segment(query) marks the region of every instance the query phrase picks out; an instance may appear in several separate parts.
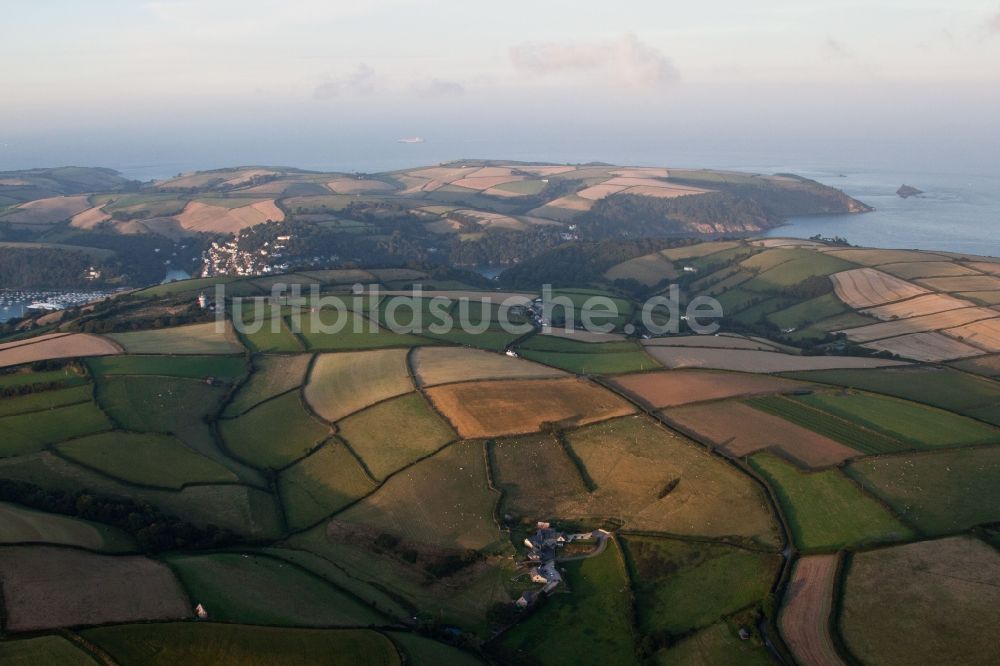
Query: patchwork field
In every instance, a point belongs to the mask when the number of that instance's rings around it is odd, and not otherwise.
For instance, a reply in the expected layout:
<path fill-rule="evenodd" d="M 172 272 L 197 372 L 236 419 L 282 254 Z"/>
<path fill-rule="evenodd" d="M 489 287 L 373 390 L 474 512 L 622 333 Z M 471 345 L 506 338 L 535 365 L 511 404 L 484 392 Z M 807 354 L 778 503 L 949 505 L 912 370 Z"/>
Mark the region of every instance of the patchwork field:
<path fill-rule="evenodd" d="M 804 467 L 816 468 L 839 464 L 849 458 L 860 455 L 859 451 L 852 449 L 835 440 L 739 402 L 726 401 L 708 404 L 669 409 L 664 414 L 672 422 L 707 439 L 728 456 L 739 458 L 764 450 L 772 450 Z"/>
<path fill-rule="evenodd" d="M 728 623 L 720 622 L 683 639 L 670 647 L 659 651 L 655 655 L 655 663 L 659 666 L 716 666 L 720 664 L 739 664 L 743 666 L 762 666 L 774 664 L 765 648 L 750 641 L 744 641 L 738 636 L 737 628 Z"/>
<path fill-rule="evenodd" d="M 247 382 L 241 386 L 224 412 L 228 415 L 241 414 L 264 401 L 296 388 L 304 384 L 307 370 L 312 359 L 310 355 L 302 354 L 291 356 L 258 356 L 253 361 L 254 371 Z"/>
<path fill-rule="evenodd" d="M 217 203 L 230 203 L 213 199 L 211 204 L 198 201 L 191 201 L 175 219 L 186 231 L 209 233 L 230 234 L 269 221 L 283 221 L 285 216 L 282 210 L 276 206 L 273 200 L 252 201 L 244 205 L 235 206 L 225 205 L 213 205 Z"/>
<path fill-rule="evenodd" d="M 914 333 L 944 329 L 952 329 L 985 319 L 996 318 L 1000 313 L 989 308 L 960 308 L 932 314 L 888 321 L 861 327 L 848 329 L 844 332 L 850 340 L 863 343 L 875 340 L 899 336 Z"/>
<path fill-rule="evenodd" d="M 653 286 L 664 280 L 675 279 L 677 274 L 672 264 L 660 252 L 635 258 L 616 265 L 604 273 L 604 277 L 613 281 L 619 279 L 632 279 L 646 286 Z"/>
<path fill-rule="evenodd" d="M 376 485 L 345 445 L 332 438 L 315 451 L 282 471 L 278 478 L 278 488 L 284 507 L 287 521 L 291 529 L 300 529 L 310 526 L 327 517 L 375 489 Z"/>
<path fill-rule="evenodd" d="M 849 261 L 869 266 L 878 266 L 884 264 L 890 264 L 910 262 L 918 262 L 941 261 L 947 259 L 946 255 L 922 251 L 893 249 L 856 248 L 844 249 L 837 248 L 826 251 L 829 253 Z"/>
<path fill-rule="evenodd" d="M 128 534 L 116 529 L 102 524 L 34 510 L 7 503 L 0 503 L 0 544 L 29 543 L 46 543 L 60 545 L 78 546 L 82 548 L 112 552 L 127 552 L 135 549 L 135 542 Z"/>
<path fill-rule="evenodd" d="M 893 507 L 895 511 L 928 534 L 947 534 L 976 525 L 1000 521 L 1000 447 L 988 447 L 915 454 L 903 454 L 856 461 L 846 468 L 847 474 L 867 490 Z"/>
<path fill-rule="evenodd" d="M 99 555 L 73 549 L 50 546 L 0 546 L 0 580 L 6 611 L 5 630 L 15 632 L 116 622 L 185 618 L 193 614 L 183 591 L 168 568 L 161 563 L 143 557 Z"/>
<path fill-rule="evenodd" d="M 530 349 L 522 349 L 518 352 L 527 359 L 565 370 L 577 374 L 608 375 L 651 370 L 661 367 L 657 361 L 640 349 L 631 351 L 586 353 L 537 351 Z"/>
<path fill-rule="evenodd" d="M 977 271 L 958 263 L 942 261 L 917 261 L 915 262 L 907 262 L 884 264 L 879 265 L 879 270 L 886 272 L 903 279 L 909 279 L 935 277 L 943 277 L 967 275 L 976 275 Z"/>
<path fill-rule="evenodd" d="M 898 356 L 918 361 L 933 362 L 958 359 L 983 354 L 983 350 L 969 345 L 937 332 L 921 332 L 865 343 L 866 347 L 878 351 L 887 351 Z"/>
<path fill-rule="evenodd" d="M 230 381 L 241 377 L 247 373 L 247 366 L 244 358 L 221 356 L 173 356 L 159 355 L 145 356 L 130 355 L 126 356 L 111 356 L 88 359 L 87 365 L 93 374 L 98 376 L 129 375 L 152 375 L 183 378 L 202 379 L 212 377 Z"/>
<path fill-rule="evenodd" d="M 994 318 L 947 329 L 944 333 L 949 336 L 957 338 L 967 344 L 973 345 L 987 352 L 1000 352 L 1000 318 Z"/>
<path fill-rule="evenodd" d="M 231 325 L 228 321 L 222 330 L 218 330 L 215 321 L 181 327 L 134 332 L 107 334 L 108 338 L 122 346 L 128 354 L 235 354 L 244 352 L 242 347 Z"/>
<path fill-rule="evenodd" d="M 936 291 L 949 292 L 967 292 L 1000 290 L 1000 277 L 989 275 L 976 275 L 978 276 L 946 277 L 930 278 L 919 280 L 921 284 Z"/>
<path fill-rule="evenodd" d="M 796 546 L 805 551 L 829 551 L 852 545 L 862 545 L 880 542 L 902 540 L 913 536 L 912 531 L 896 519 L 886 508 L 860 491 L 853 482 L 835 470 L 824 471 L 805 474 L 779 459 L 766 453 L 759 453 L 751 457 L 751 464 L 759 471 L 775 490 L 786 518 L 792 530 Z"/>
<path fill-rule="evenodd" d="M 292 392 L 263 403 L 235 419 L 224 419 L 219 421 L 219 429 L 227 449 L 240 459 L 258 468 L 280 469 L 305 455 L 332 434 L 329 426 L 313 418 L 304 407 L 298 392 Z"/>
<path fill-rule="evenodd" d="M 756 373 L 771 373 L 840 368 L 868 368 L 901 365 L 901 361 L 875 358 L 824 356 L 799 356 L 770 351 L 667 347 L 655 345 L 646 345 L 647 352 L 667 368 L 706 368 Z"/>
<path fill-rule="evenodd" d="M 782 610 L 779 617 L 779 626 L 786 644 L 800 663 L 818 666 L 840 666 L 844 663 L 838 654 L 829 631 L 835 581 L 839 558 L 835 554 L 806 556 L 797 560 L 792 577 L 786 589 Z"/>
<path fill-rule="evenodd" d="M 0 418 L 7 416 L 43 411 L 75 404 L 90 402 L 93 390 L 90 385 L 81 385 L 68 388 L 38 392 L 17 397 L 5 398 L 0 403 Z"/>
<path fill-rule="evenodd" d="M 273 557 L 235 553 L 217 553 L 208 555 L 178 555 L 166 557 L 166 561 L 187 591 L 192 601 L 204 605 L 213 621 L 268 625 L 317 627 L 381 625 L 387 621 L 384 616 L 302 568 Z"/>
<path fill-rule="evenodd" d="M 779 569 L 780 559 L 777 555 L 750 551 L 712 543 L 696 543 L 676 540 L 629 536 L 623 540 L 623 548 L 634 585 L 637 620 L 640 632 L 647 635 L 667 632 L 672 635 L 682 634 L 694 628 L 706 627 L 739 610 L 760 603 L 768 593 Z"/>
<path fill-rule="evenodd" d="M 480 443 L 458 443 L 407 468 L 389 479 L 374 493 L 336 516 L 336 521 L 363 531 L 386 532 L 419 546 L 449 549 L 484 548 L 500 540 L 500 531 L 493 515 L 500 495 L 489 487 L 485 453 Z"/>
<path fill-rule="evenodd" d="M 723 399 L 728 397 L 790 392 L 809 385 L 780 378 L 695 370 L 651 372 L 621 376 L 614 379 L 614 384 L 653 408 L 663 408 L 698 402 Z"/>
<path fill-rule="evenodd" d="M 22 341 L 0 344 L 0 367 L 12 366 L 46 360 L 76 357 L 109 355 L 121 353 L 121 348 L 112 342 L 97 336 L 86 334 L 64 334 L 59 333 L 35 337 Z"/>
<path fill-rule="evenodd" d="M 688 440 L 657 425 L 647 418 L 637 416 L 617 419 L 566 433 L 570 449 L 595 487 L 584 507 L 554 507 L 547 515 L 588 515 L 622 523 L 628 529 L 679 534 L 750 539 L 769 545 L 775 542 L 777 535 L 768 504 L 762 492 L 749 478 Z"/>
<path fill-rule="evenodd" d="M 407 349 L 393 349 L 350 353 L 324 354 L 317 356 L 304 392 L 305 399 L 314 411 L 328 421 L 336 421 L 350 414 L 383 400 L 401 395 L 414 389 L 407 363 Z"/>
<path fill-rule="evenodd" d="M 22 204 L 1 218 L 5 222 L 15 225 L 40 226 L 51 226 L 65 221 L 91 207 L 88 196 L 83 195 L 75 196 L 60 196 L 35 200 Z"/>
<path fill-rule="evenodd" d="M 658 338 L 653 338 L 643 341 L 644 346 L 697 347 L 731 349 L 744 349 L 768 351 L 772 351 L 776 348 L 774 344 L 741 336 L 727 334 L 725 335 L 696 335 L 674 336 Z"/>
<path fill-rule="evenodd" d="M 398 333 L 381 328 L 372 320 L 360 313 L 350 312 L 333 309 L 322 309 L 303 317 L 301 335 L 309 350 L 326 351 L 360 350 L 388 347 L 404 347 L 420 345 L 433 344 L 431 340 L 403 333 Z"/>
<path fill-rule="evenodd" d="M 498 440 L 488 445 L 495 484 L 503 491 L 502 513 L 520 517 L 537 518 L 565 515 L 560 513 L 567 507 L 587 506 L 589 490 L 580 470 L 557 439 L 548 433 Z"/>
<path fill-rule="evenodd" d="M 1000 557 L 996 550 L 977 540 L 966 536 L 905 545 L 855 554 L 852 559 L 844 589 L 840 627 L 844 642 L 855 657 L 866 663 L 929 663 L 988 664 L 995 658 L 994 644 L 988 639 L 1000 622 Z"/>
<path fill-rule="evenodd" d="M 1000 355 L 995 355 L 969 359 L 955 362 L 951 366 L 969 372 L 992 378 L 1000 377 Z M 996 387 L 1000 390 L 1000 385 Z"/>
<path fill-rule="evenodd" d="M 579 378 L 538 380 L 511 380 L 449 384 L 428 389 L 427 393 L 432 402 L 449 420 L 461 436 L 468 438 L 500 436 L 538 431 L 544 423 L 584 424 L 630 413 L 635 409 L 611 393 Z"/>
<path fill-rule="evenodd" d="M 43 450 L 50 444 L 108 430 L 114 425 L 94 402 L 87 402 L 69 406 L 48 410 L 43 419 L 34 413 L 28 413 L 0 418 L 0 458 L 23 455 Z"/>
<path fill-rule="evenodd" d="M 56 449 L 60 454 L 76 462 L 126 482 L 149 486 L 178 489 L 188 484 L 203 483 L 223 483 L 236 481 L 237 477 L 223 466 L 187 448 L 173 436 L 148 433 L 126 433 L 117 431 L 88 436 L 58 445 Z"/>
<path fill-rule="evenodd" d="M 410 463 L 432 453 L 457 437 L 454 431 L 429 406 L 424 398 L 418 393 L 411 393 L 382 402 L 352 415 L 338 423 L 338 433 L 362 460 L 375 478 L 381 479 Z"/>
<path fill-rule="evenodd" d="M 397 666 L 402 663 L 391 641 L 382 634 L 369 630 L 342 630 L 298 629 L 206 623 L 160 623 L 156 624 L 138 624 L 90 629 L 83 632 L 85 638 L 101 647 L 120 663 L 147 664 L 151 666 L 170 666 L 182 663 L 244 664 L 250 666 L 279 663 L 321 663 L 336 655 L 349 665 Z"/>
<path fill-rule="evenodd" d="M 862 312 L 884 321 L 922 316 L 962 308 L 967 308 L 974 304 L 968 301 L 945 294 L 927 294 L 897 302 L 862 310 Z"/>
<path fill-rule="evenodd" d="M 831 275 L 837 296 L 845 303 L 853 308 L 866 308 L 909 298 L 928 293 L 927 289 L 871 268 L 863 268 L 844 271 Z"/>
<path fill-rule="evenodd" d="M 489 352 L 463 348 L 426 347 L 415 349 L 412 360 L 414 371 L 418 381 L 423 386 L 433 386 L 447 383 L 488 379 L 525 379 L 559 377 L 566 374 L 558 370 L 527 361 Z"/>

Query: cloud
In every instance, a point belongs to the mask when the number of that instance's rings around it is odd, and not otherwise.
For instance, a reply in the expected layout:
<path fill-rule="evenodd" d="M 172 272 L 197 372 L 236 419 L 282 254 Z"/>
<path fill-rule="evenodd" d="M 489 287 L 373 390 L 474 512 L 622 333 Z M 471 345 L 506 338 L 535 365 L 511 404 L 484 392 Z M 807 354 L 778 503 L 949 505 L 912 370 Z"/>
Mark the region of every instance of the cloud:
<path fill-rule="evenodd" d="M 556 74 L 586 74 L 625 83 L 637 87 L 660 87 L 680 80 L 680 74 L 671 61 L 659 50 L 642 42 L 634 34 L 626 34 L 615 40 L 603 42 L 525 43 L 513 46 L 509 51 L 511 62 L 517 71 L 534 76 L 544 76 Z"/>
<path fill-rule="evenodd" d="M 463 85 L 457 82 L 435 78 L 414 82 L 411 86 L 413 92 L 422 97 L 451 97 L 463 95 L 465 93 L 465 89 Z"/>
<path fill-rule="evenodd" d="M 360 63 L 353 73 L 341 78 L 333 78 L 328 75 L 316 88 L 314 92 L 314 97 L 319 100 L 326 100 L 344 94 L 370 94 L 375 90 L 376 71 L 365 63 Z"/>

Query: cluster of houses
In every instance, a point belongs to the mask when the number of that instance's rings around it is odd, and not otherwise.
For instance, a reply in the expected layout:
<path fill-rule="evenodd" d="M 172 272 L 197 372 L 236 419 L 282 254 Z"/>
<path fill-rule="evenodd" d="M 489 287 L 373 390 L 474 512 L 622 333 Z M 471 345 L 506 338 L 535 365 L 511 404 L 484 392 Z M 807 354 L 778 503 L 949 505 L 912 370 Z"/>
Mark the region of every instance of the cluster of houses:
<path fill-rule="evenodd" d="M 280 261 L 291 235 L 276 236 L 273 243 L 269 241 L 264 242 L 262 247 L 254 251 L 245 250 L 240 248 L 239 238 L 235 237 L 225 242 L 213 241 L 202 257 L 203 263 L 200 277 L 210 277 L 220 275 L 252 276 L 272 273 L 279 273 L 289 268 L 289 263 Z"/>
<path fill-rule="evenodd" d="M 549 522 L 541 521 L 536 524 L 536 532 L 525 539 L 524 544 L 527 549 L 527 565 L 531 567 L 528 573 L 532 582 L 543 586 L 539 589 L 525 591 L 515 602 L 518 607 L 527 608 L 535 604 L 542 595 L 550 595 L 562 582 L 562 576 L 556 566 L 558 551 L 569 543 L 582 540 L 603 540 L 610 535 L 607 531 L 599 529 L 593 532 L 579 533 L 565 533 L 552 528 Z"/>

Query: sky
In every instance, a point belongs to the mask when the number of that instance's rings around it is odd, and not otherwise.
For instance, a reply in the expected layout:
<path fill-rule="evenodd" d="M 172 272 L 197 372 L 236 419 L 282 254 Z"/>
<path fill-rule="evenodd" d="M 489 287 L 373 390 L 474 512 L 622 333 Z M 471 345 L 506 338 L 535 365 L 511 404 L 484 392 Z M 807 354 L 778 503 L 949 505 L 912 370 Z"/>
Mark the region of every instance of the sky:
<path fill-rule="evenodd" d="M 673 163 L 684 158 L 704 164 L 864 161 L 948 166 L 951 170 L 1000 171 L 1000 0 L 852 2 L 848 0 L 739 0 L 594 2 L 589 0 L 486 3 L 448 0 L 283 1 L 189 0 L 39 0 L 6 7 L 0 29 L 0 169 L 83 162 L 122 168 L 204 167 L 248 163 L 367 169 L 405 162 L 493 156 Z M 427 145 L 409 149 L 395 143 L 399 137 L 424 136 Z"/>

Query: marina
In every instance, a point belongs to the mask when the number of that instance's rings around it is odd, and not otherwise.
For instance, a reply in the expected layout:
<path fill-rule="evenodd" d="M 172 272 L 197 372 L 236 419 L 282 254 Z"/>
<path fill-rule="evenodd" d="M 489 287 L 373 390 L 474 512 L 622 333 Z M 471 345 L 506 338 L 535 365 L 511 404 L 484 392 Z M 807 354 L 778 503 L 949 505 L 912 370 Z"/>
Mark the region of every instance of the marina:
<path fill-rule="evenodd" d="M 0 323 L 17 318 L 40 312 L 55 311 L 81 305 L 107 297 L 111 293 L 104 291 L 75 291 L 41 290 L 0 289 Z"/>

